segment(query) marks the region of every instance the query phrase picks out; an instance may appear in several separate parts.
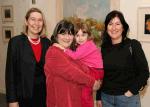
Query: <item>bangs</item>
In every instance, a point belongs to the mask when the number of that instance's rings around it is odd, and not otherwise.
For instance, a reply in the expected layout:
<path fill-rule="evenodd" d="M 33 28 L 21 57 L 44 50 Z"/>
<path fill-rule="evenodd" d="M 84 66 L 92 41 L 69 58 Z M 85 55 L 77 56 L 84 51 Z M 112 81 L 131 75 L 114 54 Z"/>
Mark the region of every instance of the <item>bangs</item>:
<path fill-rule="evenodd" d="M 60 21 L 60 22 L 57 26 L 56 28 L 55 35 L 60 34 L 66 34 L 75 35 L 74 26 L 72 23 L 65 20 L 64 20 Z"/>
<path fill-rule="evenodd" d="M 58 33 L 59 34 L 67 34 L 74 35 L 74 31 L 70 29 L 66 28 L 67 29 L 63 28 L 59 30 Z"/>
<path fill-rule="evenodd" d="M 83 33 L 89 33 L 84 29 L 83 29 Z"/>

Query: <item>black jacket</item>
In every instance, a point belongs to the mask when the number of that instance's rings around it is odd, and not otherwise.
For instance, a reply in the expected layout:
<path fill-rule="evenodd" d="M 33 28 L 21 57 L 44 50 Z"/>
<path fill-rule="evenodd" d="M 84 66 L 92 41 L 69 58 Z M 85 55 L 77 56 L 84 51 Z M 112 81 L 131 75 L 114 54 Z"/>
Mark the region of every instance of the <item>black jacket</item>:
<path fill-rule="evenodd" d="M 129 90 L 134 94 L 138 94 L 139 90 L 144 86 L 148 83 L 147 82 L 149 75 L 149 70 L 147 61 L 144 53 L 140 43 L 136 40 L 131 40 L 127 38 L 123 43 L 116 44 L 111 46 L 103 47 L 102 48 L 102 53 L 104 64 L 104 77 L 103 84 L 101 90 L 102 91 L 107 94 L 114 95 L 122 95 L 128 90 Z M 100 95 L 100 91 L 98 91 L 97 98 L 98 100 Z"/>
<path fill-rule="evenodd" d="M 23 35 L 16 36 L 11 39 L 10 40 L 8 46 L 7 54 L 6 69 L 6 91 L 7 101 L 10 102 L 14 102 L 21 98 L 29 98 L 32 96 L 33 86 L 34 77 L 36 69 L 36 60 L 33 53 L 32 48 L 29 41 L 28 40 L 27 36 L 22 34 Z M 44 38 L 41 38 L 41 42 L 42 48 L 40 66 L 42 67 L 42 71 L 45 61 L 45 55 L 47 50 L 50 45 L 50 41 L 46 37 L 42 37 Z"/>

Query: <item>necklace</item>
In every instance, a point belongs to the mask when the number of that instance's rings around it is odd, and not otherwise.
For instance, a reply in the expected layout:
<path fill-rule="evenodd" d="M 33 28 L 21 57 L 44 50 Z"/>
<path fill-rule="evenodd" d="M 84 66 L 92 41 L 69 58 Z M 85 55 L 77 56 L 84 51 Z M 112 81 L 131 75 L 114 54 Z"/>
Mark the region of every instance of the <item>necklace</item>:
<path fill-rule="evenodd" d="M 39 44 L 40 42 L 40 38 L 39 36 L 38 40 L 34 41 L 33 39 L 32 41 L 32 38 L 28 36 L 28 40 L 31 41 L 29 42 L 35 45 Z"/>

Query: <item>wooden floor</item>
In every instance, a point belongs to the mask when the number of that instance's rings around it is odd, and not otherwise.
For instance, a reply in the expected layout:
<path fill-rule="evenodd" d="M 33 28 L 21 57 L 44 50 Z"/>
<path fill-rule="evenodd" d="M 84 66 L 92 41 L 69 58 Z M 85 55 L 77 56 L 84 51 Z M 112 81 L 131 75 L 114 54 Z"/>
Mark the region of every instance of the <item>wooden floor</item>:
<path fill-rule="evenodd" d="M 0 107 L 6 107 L 6 98 L 5 94 L 0 93 Z"/>

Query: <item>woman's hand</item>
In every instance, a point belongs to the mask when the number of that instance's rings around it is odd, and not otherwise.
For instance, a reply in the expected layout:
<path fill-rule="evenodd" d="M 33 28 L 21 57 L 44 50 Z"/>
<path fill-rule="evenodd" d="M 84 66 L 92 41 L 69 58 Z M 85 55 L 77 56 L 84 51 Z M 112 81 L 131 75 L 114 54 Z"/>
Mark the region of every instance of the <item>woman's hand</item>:
<path fill-rule="evenodd" d="M 95 80 L 95 82 L 93 86 L 93 90 L 96 91 L 100 88 L 101 84 L 101 81 L 99 80 Z"/>
<path fill-rule="evenodd" d="M 96 101 L 96 107 L 102 107 L 102 103 L 101 100 L 97 100 L 99 101 Z"/>
<path fill-rule="evenodd" d="M 19 107 L 19 106 L 18 102 L 13 102 L 15 103 L 9 103 L 8 107 Z"/>
<path fill-rule="evenodd" d="M 55 46 L 61 49 L 65 50 L 65 48 L 60 45 L 61 44 L 55 43 L 52 45 Z"/>
<path fill-rule="evenodd" d="M 134 95 L 131 93 L 132 92 L 128 90 L 127 93 L 126 91 L 124 95 L 128 97 L 130 97 Z"/>
<path fill-rule="evenodd" d="M 102 81 L 100 80 L 96 80 L 93 87 L 93 91 L 97 91 L 101 86 L 102 85 Z"/>

